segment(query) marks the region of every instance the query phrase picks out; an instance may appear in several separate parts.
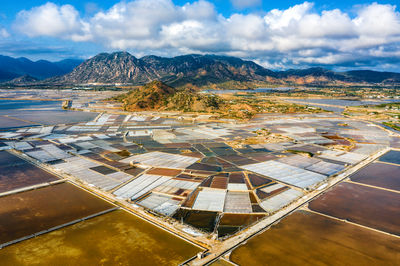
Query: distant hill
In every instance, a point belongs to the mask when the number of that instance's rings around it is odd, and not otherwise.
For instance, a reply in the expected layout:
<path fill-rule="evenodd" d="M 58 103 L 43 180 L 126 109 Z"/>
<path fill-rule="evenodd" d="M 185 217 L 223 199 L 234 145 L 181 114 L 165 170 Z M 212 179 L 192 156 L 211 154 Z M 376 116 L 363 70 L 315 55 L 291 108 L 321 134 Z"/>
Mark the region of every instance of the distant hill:
<path fill-rule="evenodd" d="M 126 52 L 117 52 L 112 54 L 102 53 L 92 58 L 87 60 L 76 68 L 70 73 L 61 77 L 52 78 L 47 81 L 51 83 L 66 84 L 111 83 L 131 83 L 137 85 L 146 83 L 155 80 L 160 80 L 174 86 L 183 85 L 189 83 L 200 85 L 222 82 L 232 80 L 241 81 L 264 80 L 266 75 L 273 75 L 274 73 L 250 61 L 245 61 L 238 58 L 222 56 L 208 55 L 187 55 L 168 58 L 153 56 L 146 56 L 139 59 Z"/>
<path fill-rule="evenodd" d="M 280 72 L 276 72 L 278 79 L 295 84 L 316 84 L 355 83 L 363 83 L 376 84 L 387 85 L 400 84 L 400 73 L 388 72 L 383 72 L 367 70 L 358 70 L 343 72 L 336 72 L 326 69 L 318 67 L 303 69 L 292 69 L 285 71 Z"/>
<path fill-rule="evenodd" d="M 344 75 L 348 76 L 357 80 L 366 82 L 371 83 L 399 83 L 400 79 L 400 73 L 386 72 L 380 72 L 368 70 L 356 70 L 352 71 L 344 72 Z"/>
<path fill-rule="evenodd" d="M 33 84 L 39 81 L 38 79 L 29 75 L 23 75 L 25 76 L 18 77 L 9 81 L 4 82 L 4 84 L 16 85 L 20 85 Z"/>
<path fill-rule="evenodd" d="M 77 66 L 83 61 L 76 59 L 68 59 L 56 62 L 52 62 L 44 60 L 32 61 L 26 58 L 13 58 L 8 56 L 4 56 L 0 55 L 0 82 L 9 81 L 16 78 L 28 75 L 39 80 L 59 75 L 63 75 L 70 72 Z"/>
<path fill-rule="evenodd" d="M 128 111 L 159 110 L 199 111 L 210 111 L 217 110 L 225 104 L 224 101 L 217 96 L 204 94 L 189 90 L 178 90 L 172 87 L 171 87 L 160 81 L 152 81 L 152 82 L 131 91 L 125 94 L 117 96 L 115 99 L 123 103 L 124 109 Z"/>

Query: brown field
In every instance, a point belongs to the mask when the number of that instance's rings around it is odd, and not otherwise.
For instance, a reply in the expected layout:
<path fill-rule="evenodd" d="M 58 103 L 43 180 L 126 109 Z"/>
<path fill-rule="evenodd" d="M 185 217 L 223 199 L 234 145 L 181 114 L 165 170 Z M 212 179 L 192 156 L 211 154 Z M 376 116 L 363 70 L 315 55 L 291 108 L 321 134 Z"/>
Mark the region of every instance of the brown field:
<path fill-rule="evenodd" d="M 159 168 L 153 168 L 146 173 L 149 174 L 157 175 L 170 176 L 175 176 L 181 173 L 182 171 L 177 169 Z"/>
<path fill-rule="evenodd" d="M 265 215 L 263 214 L 232 214 L 224 213 L 220 221 L 219 225 L 232 226 L 242 226 L 251 224 L 258 221 L 265 217 Z"/>
<path fill-rule="evenodd" d="M 254 188 L 263 185 L 268 184 L 273 182 L 272 180 L 268 179 L 256 174 L 248 174 L 248 178 L 249 178 L 251 184 Z"/>
<path fill-rule="evenodd" d="M 29 191 L 0 198 L 0 243 L 4 243 L 16 239 L 59 225 L 103 211 L 112 207 L 112 205 L 68 183 L 63 183 L 35 190 Z"/>
<path fill-rule="evenodd" d="M 396 193 L 355 184 L 349 183 L 341 183 L 309 204 L 309 209 L 316 211 L 363 225 L 398 235 L 400 235 L 400 193 Z"/>
<path fill-rule="evenodd" d="M 227 188 L 228 180 L 229 179 L 225 177 L 221 177 L 215 176 L 213 179 L 211 184 L 210 187 L 214 188 L 225 189 Z"/>
<path fill-rule="evenodd" d="M 376 162 L 378 163 L 373 163 L 363 168 L 351 176 L 351 180 L 357 182 L 366 184 L 400 191 L 400 166 L 382 163 Z"/>
<path fill-rule="evenodd" d="M 176 265 L 195 255 L 200 249 L 183 240 L 172 235 L 122 210 L 118 210 L 58 230 L 53 232 L 6 247 L 0 251 L 0 264 L 4 266 L 35 265 L 56 265 L 60 266 L 69 265 L 73 266 L 78 265 Z"/>
<path fill-rule="evenodd" d="M 229 183 L 245 183 L 245 177 L 243 173 L 241 172 L 237 173 L 230 173 L 229 176 Z"/>
<path fill-rule="evenodd" d="M 297 211 L 273 227 L 259 235 L 247 241 L 247 243 L 234 250 L 231 255 L 231 260 L 240 265 L 359 265 L 397 265 L 400 260 L 400 239 L 332 219 L 324 217 L 320 215 L 302 211 Z"/>
<path fill-rule="evenodd" d="M 57 180 L 57 177 L 33 165 L 14 155 L 4 151 L 0 151 L 0 193 L 16 189 L 38 184 Z"/>

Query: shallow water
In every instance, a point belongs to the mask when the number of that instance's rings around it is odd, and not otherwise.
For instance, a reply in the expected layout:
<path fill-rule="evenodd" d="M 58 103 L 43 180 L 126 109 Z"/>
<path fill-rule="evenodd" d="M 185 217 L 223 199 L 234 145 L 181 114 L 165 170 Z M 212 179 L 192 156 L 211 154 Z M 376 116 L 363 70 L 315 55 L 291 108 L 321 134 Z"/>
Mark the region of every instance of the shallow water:
<path fill-rule="evenodd" d="M 394 165 L 383 163 L 377 162 L 369 165 L 365 167 L 358 171 L 350 177 L 352 181 L 371 185 L 400 191 L 400 165 Z"/>
<path fill-rule="evenodd" d="M 400 165 L 400 151 L 391 150 L 379 158 L 379 161 L 392 163 Z"/>
<path fill-rule="evenodd" d="M 321 108 L 321 109 L 334 112 L 342 112 L 344 111 L 346 106 L 350 106 L 373 105 L 377 105 L 385 103 L 398 102 L 400 101 L 400 100 L 395 99 L 377 100 L 356 100 L 332 99 L 292 99 L 287 101 L 292 102 L 301 102 L 308 105 Z M 324 104 L 331 105 L 336 105 L 334 106 L 323 106 Z M 343 108 L 342 108 L 338 106 L 343 106 Z"/>
<path fill-rule="evenodd" d="M 57 180 L 57 177 L 27 162 L 16 166 L 0 166 L 0 193 L 3 192 L 25 187 L 29 186 L 43 183 Z"/>
<path fill-rule="evenodd" d="M 293 90 L 296 88 L 288 87 L 277 87 L 275 88 L 261 88 L 241 90 L 206 90 L 202 91 L 202 93 L 221 94 L 242 93 L 263 93 L 274 92 L 281 91 L 279 92 Z"/>
<path fill-rule="evenodd" d="M 62 102 L 60 101 L 48 101 L 28 100 L 4 100 L 0 99 L 0 114 L 1 112 L 2 114 L 3 110 L 8 110 L 29 109 L 33 108 L 37 109 L 39 108 L 54 109 L 61 109 Z"/>
<path fill-rule="evenodd" d="M 368 187 L 352 183 L 343 182 L 309 203 L 309 209 L 342 219 L 343 219 L 390 233 L 400 235 L 400 194 L 398 193 L 387 191 L 381 189 Z"/>
<path fill-rule="evenodd" d="M 47 125 L 76 123 L 89 121 L 93 119 L 97 116 L 97 113 L 76 111 L 64 110 L 61 108 L 62 102 L 58 101 L 46 101 L 24 100 L 0 100 L 0 129 L 41 124 Z M 3 117 L 5 115 L 9 116 L 9 118 Z"/>
<path fill-rule="evenodd" d="M 117 210 L 44 235 L 9 246 L 0 251 L 0 260 L 2 265 L 80 265 L 177 265 L 195 255 L 200 249 L 183 240 L 172 235 L 122 210 Z"/>
<path fill-rule="evenodd" d="M 315 214 L 301 211 L 297 211 L 283 220 L 279 223 L 261 234 L 247 241 L 247 243 L 239 247 L 232 252 L 231 260 L 240 265 L 396 265 L 400 258 L 400 239 L 379 233 Z"/>
<path fill-rule="evenodd" d="M 0 243 L 4 243 L 13 240 L 47 229 L 109 209 L 114 207 L 107 202 L 69 183 L 63 183 L 34 190 L 19 193 L 3 197 L 0 197 Z"/>
<path fill-rule="evenodd" d="M 311 103 L 324 104 L 341 106 L 346 107 L 346 106 L 350 106 L 371 105 L 378 105 L 384 103 L 399 102 L 400 100 L 393 99 L 379 100 L 354 100 L 334 99 L 292 99 L 299 102 Z"/>

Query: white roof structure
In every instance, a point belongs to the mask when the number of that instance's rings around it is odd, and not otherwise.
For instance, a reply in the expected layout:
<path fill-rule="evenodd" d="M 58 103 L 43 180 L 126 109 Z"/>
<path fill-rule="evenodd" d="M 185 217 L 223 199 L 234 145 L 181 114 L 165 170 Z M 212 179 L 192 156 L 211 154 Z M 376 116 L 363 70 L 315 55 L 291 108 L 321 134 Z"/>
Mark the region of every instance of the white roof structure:
<path fill-rule="evenodd" d="M 275 161 L 267 161 L 264 162 L 242 166 L 242 168 L 274 179 L 291 185 L 305 189 L 310 187 L 326 179 L 326 176 L 286 164 Z"/>
<path fill-rule="evenodd" d="M 10 141 L 6 142 L 3 142 L 7 145 L 17 150 L 26 150 L 34 148 L 27 142 L 22 142 L 24 141 L 19 142 L 15 141 Z"/>
<path fill-rule="evenodd" d="M 228 191 L 225 202 L 224 208 L 224 212 L 235 213 L 250 213 L 252 212 L 252 208 L 250 199 L 249 194 L 248 192 L 236 192 Z"/>
<path fill-rule="evenodd" d="M 321 153 L 318 157 L 336 161 L 341 162 L 352 164 L 355 164 L 361 161 L 367 157 L 367 155 L 356 153 L 351 152 L 347 152 L 332 150 L 326 150 Z"/>
<path fill-rule="evenodd" d="M 170 196 L 162 195 L 154 193 L 151 193 L 150 195 L 139 202 L 138 203 L 143 206 L 150 209 L 167 216 L 170 216 L 179 208 L 180 202 L 179 200 L 175 200 L 171 197 Z"/>
<path fill-rule="evenodd" d="M 305 168 L 307 170 L 308 170 L 322 174 L 329 176 L 341 171 L 345 168 L 345 166 L 337 164 L 321 161 L 317 163 Z"/>
<path fill-rule="evenodd" d="M 303 193 L 294 189 L 291 189 L 284 191 L 281 193 L 266 199 L 260 203 L 261 207 L 268 212 L 272 212 L 276 211 L 289 204 L 298 198 L 304 195 L 303 194 Z"/>
<path fill-rule="evenodd" d="M 151 152 L 143 154 L 131 156 L 120 161 L 124 163 L 135 163 L 141 165 L 145 167 L 158 167 L 167 168 L 180 169 L 184 169 L 196 162 L 198 158 L 187 156 L 167 153 L 155 151 L 156 152 Z"/>
<path fill-rule="evenodd" d="M 261 188 L 260 190 L 266 193 L 270 193 L 281 188 L 285 187 L 286 186 L 278 183 L 275 184 L 271 185 Z"/>
<path fill-rule="evenodd" d="M 307 167 L 320 161 L 320 160 L 313 158 L 308 157 L 300 155 L 293 155 L 286 157 L 280 158 L 276 161 L 283 163 L 291 165 L 296 167 L 303 168 Z"/>
<path fill-rule="evenodd" d="M 244 183 L 228 183 L 228 187 L 227 185 L 228 190 L 233 191 L 247 191 L 248 189 L 247 185 Z"/>
<path fill-rule="evenodd" d="M 196 210 L 214 211 L 221 212 L 223 211 L 224 207 L 226 192 L 225 190 L 215 189 L 204 188 L 202 191 L 200 191 L 192 208 Z"/>
<path fill-rule="evenodd" d="M 114 195 L 121 198 L 134 200 L 138 198 L 160 185 L 166 182 L 172 178 L 170 177 L 157 175 L 143 174 L 132 181 L 113 192 Z"/>
<path fill-rule="evenodd" d="M 77 157 L 70 157 L 70 158 L 63 159 L 67 162 L 54 165 L 54 168 L 63 172 L 69 174 L 90 184 L 105 190 L 110 190 L 115 187 L 127 181 L 134 177 L 130 175 L 122 172 L 113 173 L 108 175 L 104 175 L 97 172 L 89 169 L 101 165 L 89 160 L 83 158 Z"/>
<path fill-rule="evenodd" d="M 189 181 L 183 180 L 171 179 L 154 189 L 153 191 L 156 191 L 162 193 L 172 194 L 176 192 L 180 189 L 189 190 L 194 190 L 201 184 L 198 182 Z"/>

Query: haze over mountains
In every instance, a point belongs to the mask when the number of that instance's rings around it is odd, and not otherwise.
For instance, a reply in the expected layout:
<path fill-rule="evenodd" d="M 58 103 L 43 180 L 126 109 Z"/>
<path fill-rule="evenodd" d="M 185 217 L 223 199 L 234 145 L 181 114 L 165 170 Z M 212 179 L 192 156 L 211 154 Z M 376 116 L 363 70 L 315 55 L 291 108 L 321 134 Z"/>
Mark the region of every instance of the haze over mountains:
<path fill-rule="evenodd" d="M 0 55 L 0 81 L 7 81 L 24 76 L 30 76 L 34 79 L 45 79 L 51 77 L 62 75 L 70 72 L 84 60 L 77 59 L 66 59 L 61 61 L 55 62 L 45 61 L 47 60 L 32 61 L 28 59 L 23 57 L 19 58 L 14 58 Z"/>
<path fill-rule="evenodd" d="M 100 84 L 127 84 L 140 85 L 156 80 L 162 81 L 172 86 L 179 86 L 187 84 L 191 84 L 199 86 L 220 83 L 228 81 L 249 82 L 267 82 L 279 84 L 296 84 L 300 85 L 307 84 L 319 85 L 330 84 L 348 84 L 371 83 L 385 85 L 400 85 L 400 73 L 380 72 L 365 70 L 359 70 L 344 72 L 336 72 L 322 68 L 314 68 L 280 71 L 271 71 L 251 61 L 246 61 L 235 57 L 212 55 L 199 55 L 193 54 L 167 58 L 150 55 L 141 58 L 137 58 L 126 52 L 116 52 L 111 54 L 105 53 L 99 54 L 81 63 L 77 60 L 65 60 L 53 63 L 46 61 L 33 62 L 24 58 L 14 59 L 0 56 L 0 80 L 11 80 L 19 76 L 28 75 L 28 77 L 16 79 L 8 83 L 19 85 L 25 83 L 55 85 Z"/>

